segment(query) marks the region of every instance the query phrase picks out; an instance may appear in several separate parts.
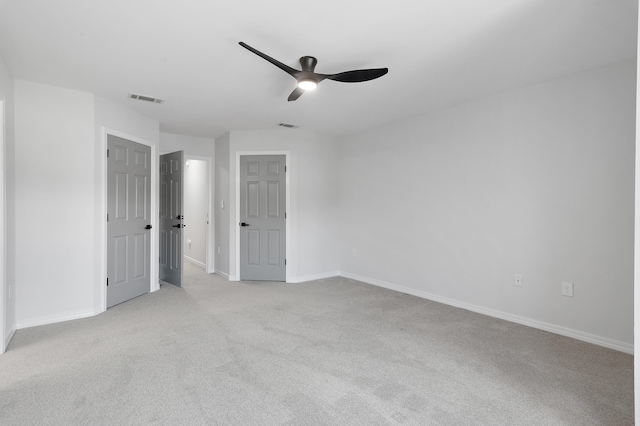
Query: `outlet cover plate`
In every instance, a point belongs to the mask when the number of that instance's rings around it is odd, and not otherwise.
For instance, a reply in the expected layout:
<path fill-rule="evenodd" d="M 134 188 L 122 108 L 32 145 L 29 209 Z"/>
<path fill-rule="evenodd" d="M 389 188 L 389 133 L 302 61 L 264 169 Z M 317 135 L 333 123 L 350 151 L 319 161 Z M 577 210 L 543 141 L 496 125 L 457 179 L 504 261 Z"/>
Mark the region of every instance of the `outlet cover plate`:
<path fill-rule="evenodd" d="M 562 294 L 563 296 L 572 297 L 574 296 L 574 290 L 573 283 L 571 282 L 562 282 Z"/>
<path fill-rule="evenodd" d="M 522 274 L 515 274 L 514 277 L 514 286 L 522 287 L 523 285 L 523 278 Z"/>

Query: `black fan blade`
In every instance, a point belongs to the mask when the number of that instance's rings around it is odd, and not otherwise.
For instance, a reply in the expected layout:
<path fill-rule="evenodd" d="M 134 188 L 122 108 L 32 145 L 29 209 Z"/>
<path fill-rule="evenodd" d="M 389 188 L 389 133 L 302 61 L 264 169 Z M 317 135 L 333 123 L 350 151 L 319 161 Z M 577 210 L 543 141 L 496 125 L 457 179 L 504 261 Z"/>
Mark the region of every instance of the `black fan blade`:
<path fill-rule="evenodd" d="M 239 46 L 240 45 L 255 54 L 261 57 L 294 77 L 299 71 L 282 63 L 271 57 L 257 50 L 243 42 L 239 42 Z"/>
<path fill-rule="evenodd" d="M 380 68 L 376 69 L 368 69 L 348 71 L 332 75 L 327 75 L 321 74 L 324 78 L 336 81 L 343 82 L 362 82 L 372 80 L 380 77 L 388 73 L 388 68 Z"/>
<path fill-rule="evenodd" d="M 305 91 L 302 89 L 298 87 L 295 88 L 293 92 L 289 95 L 288 100 L 289 101 L 294 101 L 298 99 Z"/>

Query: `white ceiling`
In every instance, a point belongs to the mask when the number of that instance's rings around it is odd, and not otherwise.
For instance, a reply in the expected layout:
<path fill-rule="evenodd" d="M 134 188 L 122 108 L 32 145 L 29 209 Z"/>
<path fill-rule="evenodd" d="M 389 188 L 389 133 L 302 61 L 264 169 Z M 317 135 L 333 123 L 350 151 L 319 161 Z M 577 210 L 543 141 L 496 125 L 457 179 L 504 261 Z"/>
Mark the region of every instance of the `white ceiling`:
<path fill-rule="evenodd" d="M 230 130 L 273 129 L 280 122 L 292 123 L 312 132 L 336 135 L 350 134 L 504 90 L 636 57 L 638 0 L 369 0 L 325 0 L 319 3 L 296 0 L 0 0 L 0 52 L 15 78 L 91 92 L 161 121 L 161 131 L 195 136 L 216 137 Z M 296 87 L 294 78 L 238 45 L 241 40 L 288 65 L 299 69 L 298 57 L 306 55 L 318 57 L 317 72 L 330 74 L 353 69 L 389 67 L 389 74 L 371 82 L 352 84 L 324 80 L 316 92 L 304 94 L 297 102 L 287 102 L 287 96 Z M 156 105 L 127 99 L 129 91 L 167 99 L 163 105 Z"/>

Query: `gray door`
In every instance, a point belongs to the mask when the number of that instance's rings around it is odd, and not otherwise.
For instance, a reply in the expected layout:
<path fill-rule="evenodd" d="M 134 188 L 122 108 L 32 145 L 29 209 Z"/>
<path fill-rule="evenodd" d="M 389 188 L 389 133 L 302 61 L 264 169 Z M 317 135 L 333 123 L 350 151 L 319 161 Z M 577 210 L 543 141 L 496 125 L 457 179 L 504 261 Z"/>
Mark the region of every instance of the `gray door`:
<path fill-rule="evenodd" d="M 285 156 L 281 155 L 240 156 L 240 280 L 255 280 L 286 281 L 286 263 L 285 256 L 286 252 L 285 175 Z"/>
<path fill-rule="evenodd" d="M 150 291 L 150 233 L 151 225 L 150 214 L 151 204 L 150 200 L 151 184 L 151 148 L 147 146 L 108 134 L 107 187 L 107 269 L 107 308 L 146 293 Z"/>
<path fill-rule="evenodd" d="M 183 255 L 182 251 L 183 243 L 183 209 L 184 155 L 182 150 L 160 156 L 160 191 L 159 198 L 160 206 L 159 210 L 160 220 L 159 245 L 160 257 L 160 279 L 177 286 L 181 286 L 183 263 Z"/>

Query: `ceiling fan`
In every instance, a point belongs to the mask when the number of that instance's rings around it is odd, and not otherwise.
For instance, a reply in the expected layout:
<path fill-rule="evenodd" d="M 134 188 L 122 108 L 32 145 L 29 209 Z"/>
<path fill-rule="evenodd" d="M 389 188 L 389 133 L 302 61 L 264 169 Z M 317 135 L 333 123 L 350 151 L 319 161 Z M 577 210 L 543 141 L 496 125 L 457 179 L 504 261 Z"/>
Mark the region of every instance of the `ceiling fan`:
<path fill-rule="evenodd" d="M 327 79 L 342 82 L 347 82 L 351 83 L 369 81 L 380 77 L 388 73 L 388 68 L 367 69 L 347 71 L 335 74 L 322 74 L 314 72 L 315 67 L 317 63 L 317 58 L 310 56 L 304 56 L 300 58 L 300 62 L 302 70 L 297 70 L 280 62 L 273 58 L 257 50 L 243 42 L 238 42 L 241 46 L 266 60 L 291 75 L 297 80 L 298 84 L 296 88 L 288 97 L 288 101 L 295 101 L 307 90 L 314 90 L 322 80 Z"/>

